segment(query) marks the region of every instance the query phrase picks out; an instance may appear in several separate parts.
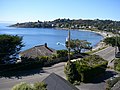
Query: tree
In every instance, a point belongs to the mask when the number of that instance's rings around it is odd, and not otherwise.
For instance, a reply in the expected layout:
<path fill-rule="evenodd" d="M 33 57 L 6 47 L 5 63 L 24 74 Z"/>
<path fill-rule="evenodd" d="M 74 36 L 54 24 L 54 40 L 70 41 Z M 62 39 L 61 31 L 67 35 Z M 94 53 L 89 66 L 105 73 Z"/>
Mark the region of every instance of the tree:
<path fill-rule="evenodd" d="M 114 48 L 114 46 L 118 46 L 119 52 L 120 50 L 120 37 L 116 36 L 118 37 L 109 37 L 104 39 L 104 41 L 105 43 L 113 46 Z"/>
<path fill-rule="evenodd" d="M 71 83 L 74 83 L 75 80 L 77 75 L 75 73 L 75 66 L 72 62 L 68 61 L 64 68 L 64 72 L 66 75 L 67 80 Z"/>
<path fill-rule="evenodd" d="M 16 60 L 17 57 L 16 57 L 20 51 L 23 46 L 24 46 L 22 42 L 22 37 L 20 37 L 16 35 L 17 36 L 7 35 L 0 35 L 0 61 L 1 63 L 5 63 L 5 61 L 8 61 L 12 59 L 12 60 Z"/>
<path fill-rule="evenodd" d="M 76 39 L 74 40 L 70 40 L 70 48 L 76 52 L 74 53 L 81 53 L 81 50 L 84 49 L 91 49 L 91 45 L 90 47 L 91 43 L 90 43 L 85 40 L 82 40 Z M 68 41 L 66 41 L 66 46 L 68 49 Z"/>

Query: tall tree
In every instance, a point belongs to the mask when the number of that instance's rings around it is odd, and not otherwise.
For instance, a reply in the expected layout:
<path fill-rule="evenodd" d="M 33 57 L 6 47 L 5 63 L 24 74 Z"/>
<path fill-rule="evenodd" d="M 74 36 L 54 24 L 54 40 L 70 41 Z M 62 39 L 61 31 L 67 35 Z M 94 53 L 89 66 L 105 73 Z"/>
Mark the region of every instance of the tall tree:
<path fill-rule="evenodd" d="M 7 35 L 0 35 L 0 62 L 3 63 L 6 61 L 8 61 L 12 59 L 14 59 L 15 61 L 16 57 L 23 46 L 24 46 L 22 42 L 22 37 L 20 37 L 16 35 L 17 36 Z"/>
<path fill-rule="evenodd" d="M 76 39 L 74 40 L 70 40 L 70 48 L 76 52 L 74 53 L 81 53 L 81 50 L 84 49 L 91 49 L 91 45 L 90 47 L 91 43 L 90 43 L 85 40 L 82 40 Z M 66 46 L 68 49 L 68 41 L 66 41 Z"/>

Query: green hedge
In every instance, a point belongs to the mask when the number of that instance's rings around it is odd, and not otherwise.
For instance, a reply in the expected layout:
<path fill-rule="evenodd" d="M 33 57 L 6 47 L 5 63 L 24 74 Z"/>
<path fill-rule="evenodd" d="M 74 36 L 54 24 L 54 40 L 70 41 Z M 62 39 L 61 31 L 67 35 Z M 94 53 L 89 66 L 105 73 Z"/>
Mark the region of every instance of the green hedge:
<path fill-rule="evenodd" d="M 74 72 L 72 76 L 78 76 L 76 77 L 78 78 L 74 77 L 74 79 L 72 78 L 73 83 L 74 81 L 89 82 L 95 77 L 99 75 L 104 73 L 107 67 L 108 62 L 103 59 L 100 57 L 96 55 L 91 55 L 93 56 L 89 56 L 83 59 L 73 62 L 70 62 L 75 64 L 73 64 L 74 66 L 74 71 L 71 70 L 69 73 L 72 71 L 73 72 Z M 64 70 L 65 72 L 67 67 L 72 68 L 70 67 L 69 67 L 69 63 L 65 66 L 65 70 Z M 66 72 L 65 73 L 68 79 L 69 76 Z M 67 70 L 69 70 L 68 68 Z M 71 81 L 70 79 L 69 81 Z"/>

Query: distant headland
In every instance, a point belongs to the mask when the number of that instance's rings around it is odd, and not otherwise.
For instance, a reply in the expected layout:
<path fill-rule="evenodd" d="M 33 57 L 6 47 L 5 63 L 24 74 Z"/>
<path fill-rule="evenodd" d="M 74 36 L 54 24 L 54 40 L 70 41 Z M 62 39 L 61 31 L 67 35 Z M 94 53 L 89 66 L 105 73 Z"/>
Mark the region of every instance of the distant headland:
<path fill-rule="evenodd" d="M 67 19 L 55 19 L 57 20 L 49 21 L 45 21 L 43 22 L 38 20 L 37 22 L 33 22 L 17 23 L 9 26 L 11 27 L 26 28 L 54 28 L 69 29 L 83 29 L 96 30 L 100 30 L 112 32 L 120 31 L 120 21 L 104 20 L 94 19 L 96 20 L 92 20 L 86 19 L 88 20 L 78 19 L 79 20 L 71 19 L 73 20 Z"/>

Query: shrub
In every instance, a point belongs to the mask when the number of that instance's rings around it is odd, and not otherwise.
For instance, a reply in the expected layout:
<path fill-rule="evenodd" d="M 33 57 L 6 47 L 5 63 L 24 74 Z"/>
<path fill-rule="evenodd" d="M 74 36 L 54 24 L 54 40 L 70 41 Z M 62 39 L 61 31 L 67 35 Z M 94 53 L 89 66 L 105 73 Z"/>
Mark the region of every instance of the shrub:
<path fill-rule="evenodd" d="M 74 82 L 75 81 L 88 82 L 92 81 L 90 80 L 92 79 L 100 74 L 104 73 L 107 67 L 107 63 L 109 63 L 100 57 L 96 55 L 91 55 L 93 56 L 89 56 L 78 61 L 72 62 L 69 64 L 71 65 L 67 64 L 65 68 L 65 73 L 68 79 L 68 81 L 72 82 L 70 81 L 72 81 L 73 84 Z M 74 67 L 72 66 L 73 64 L 74 66 Z"/>
<path fill-rule="evenodd" d="M 33 90 L 32 86 L 24 82 L 21 83 L 16 85 L 11 89 L 14 90 Z"/>
<path fill-rule="evenodd" d="M 48 90 L 46 88 L 47 86 L 48 85 L 42 82 L 37 82 L 35 83 L 34 84 L 34 90 Z"/>
<path fill-rule="evenodd" d="M 120 71 L 120 59 L 115 59 L 114 65 L 114 69 L 118 71 Z"/>
<path fill-rule="evenodd" d="M 14 86 L 13 86 L 12 90 L 47 90 L 46 86 L 47 88 L 47 85 L 46 84 L 42 82 L 37 82 L 33 84 L 35 85 L 31 85 L 24 82 L 21 82 L 21 83 Z"/>
<path fill-rule="evenodd" d="M 69 61 L 68 61 L 66 65 L 65 64 L 64 72 L 66 75 L 67 80 L 71 83 L 74 83 L 76 80 L 76 76 L 79 74 L 76 73 L 75 64 Z"/>
<path fill-rule="evenodd" d="M 68 55 L 68 51 L 66 50 L 57 50 L 57 56 L 58 58 L 62 57 L 66 57 Z"/>

